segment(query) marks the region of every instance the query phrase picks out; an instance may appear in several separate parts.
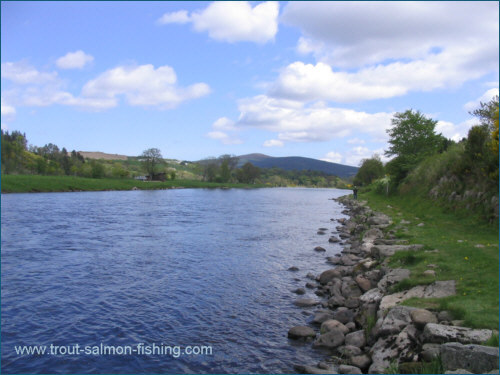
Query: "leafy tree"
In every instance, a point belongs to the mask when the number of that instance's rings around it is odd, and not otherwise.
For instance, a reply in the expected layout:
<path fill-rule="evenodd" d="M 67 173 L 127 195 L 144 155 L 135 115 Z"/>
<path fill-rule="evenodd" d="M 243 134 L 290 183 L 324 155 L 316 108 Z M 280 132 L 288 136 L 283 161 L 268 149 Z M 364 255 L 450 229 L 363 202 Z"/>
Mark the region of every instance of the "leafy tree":
<path fill-rule="evenodd" d="M 146 171 L 151 177 L 157 172 L 159 166 L 164 163 L 161 152 L 158 148 L 151 148 L 146 150 L 142 153 L 140 157 L 143 163 L 143 167 Z"/>
<path fill-rule="evenodd" d="M 368 185 L 373 181 L 384 176 L 384 167 L 379 156 L 375 154 L 372 158 L 368 159 L 363 159 L 360 167 L 353 181 L 354 185 Z"/>
<path fill-rule="evenodd" d="M 443 148 L 444 136 L 435 133 L 435 128 L 437 121 L 427 118 L 419 111 L 408 110 L 402 113 L 396 113 L 392 120 L 393 127 L 387 130 L 389 137 L 390 148 L 384 153 L 388 156 L 396 156 L 388 165 L 388 169 L 395 179 L 396 183 L 402 180 L 408 173 L 412 169 L 421 161 L 426 157 L 440 151 Z"/>
<path fill-rule="evenodd" d="M 237 178 L 239 182 L 246 183 L 254 183 L 256 179 L 260 176 L 260 169 L 249 162 L 246 162 L 241 168 L 237 170 Z"/>
<path fill-rule="evenodd" d="M 227 182 L 231 179 L 232 173 L 236 166 L 238 162 L 238 158 L 233 155 L 225 154 L 226 155 L 221 155 L 218 160 L 220 164 L 220 181 L 223 182 Z"/>
<path fill-rule="evenodd" d="M 216 179 L 219 169 L 219 164 L 218 160 L 213 157 L 211 157 L 199 162 L 202 167 L 202 172 L 203 180 L 205 181 L 212 182 L 216 181 Z"/>
<path fill-rule="evenodd" d="M 485 125 L 492 133 L 495 129 L 495 118 L 499 119 L 498 118 L 499 98 L 498 94 L 487 103 L 480 102 L 480 107 L 468 113 L 480 119 L 481 125 Z"/>

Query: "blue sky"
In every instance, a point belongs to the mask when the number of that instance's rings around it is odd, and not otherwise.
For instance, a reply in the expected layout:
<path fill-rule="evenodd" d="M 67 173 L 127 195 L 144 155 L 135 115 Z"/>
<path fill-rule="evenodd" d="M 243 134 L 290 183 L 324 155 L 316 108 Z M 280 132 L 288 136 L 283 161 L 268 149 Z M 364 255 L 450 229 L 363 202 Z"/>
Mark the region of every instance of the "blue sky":
<path fill-rule="evenodd" d="M 382 154 L 387 144 L 386 129 L 390 127 L 393 114 L 413 108 L 438 121 L 437 131 L 458 141 L 476 121 L 467 113 L 499 92 L 499 2 L 134 2 L 41 2 L 1 1 L 1 124 L 3 129 L 26 132 L 29 142 L 38 146 L 51 142 L 71 150 L 108 152 L 134 156 L 151 147 L 158 147 L 166 158 L 194 160 L 228 153 L 238 155 L 256 152 L 277 156 L 303 156 L 354 165 L 376 153 Z"/>

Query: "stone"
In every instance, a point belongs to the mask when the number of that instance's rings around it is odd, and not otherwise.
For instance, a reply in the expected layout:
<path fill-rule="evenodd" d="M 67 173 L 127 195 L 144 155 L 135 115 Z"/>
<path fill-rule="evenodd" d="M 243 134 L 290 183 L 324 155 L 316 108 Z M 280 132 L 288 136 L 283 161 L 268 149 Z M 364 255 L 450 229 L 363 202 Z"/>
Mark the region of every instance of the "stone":
<path fill-rule="evenodd" d="M 290 271 L 294 272 L 299 271 L 299 268 L 295 266 L 291 266 L 293 267 L 288 268 L 288 271 Z"/>
<path fill-rule="evenodd" d="M 338 369 L 339 373 L 342 374 L 362 374 L 362 372 L 360 368 L 354 366 L 344 365 L 340 365 Z"/>
<path fill-rule="evenodd" d="M 427 344 L 423 344 L 422 349 L 420 355 L 422 360 L 427 361 L 425 362 L 430 362 L 436 358 L 440 356 L 440 349 L 441 345 L 439 344 L 425 343 Z"/>
<path fill-rule="evenodd" d="M 355 278 L 355 281 L 360 289 L 364 292 L 362 293 L 366 292 L 371 289 L 371 282 L 365 277 L 361 275 L 357 275 Z"/>
<path fill-rule="evenodd" d="M 344 298 L 361 297 L 362 293 L 354 279 L 350 277 L 346 277 L 342 279 L 341 293 Z"/>
<path fill-rule="evenodd" d="M 335 278 L 339 278 L 342 277 L 341 272 L 337 269 L 330 269 L 321 273 L 319 277 L 319 282 L 323 285 L 327 284 L 330 281 Z"/>
<path fill-rule="evenodd" d="M 345 298 L 343 296 L 339 295 L 334 295 L 329 299 L 327 303 L 328 307 L 333 308 L 341 306 L 344 306 L 345 302 Z"/>
<path fill-rule="evenodd" d="M 419 285 L 407 291 L 404 291 L 384 296 L 380 304 L 380 309 L 385 310 L 397 305 L 403 301 L 413 297 L 418 298 L 440 298 L 450 296 L 456 294 L 455 283 L 454 279 L 447 281 L 437 281 L 427 286 Z"/>
<path fill-rule="evenodd" d="M 337 351 L 342 355 L 348 357 L 362 356 L 362 351 L 360 348 L 352 346 L 346 346 L 348 345 L 344 346 L 341 346 L 337 348 Z M 362 367 L 355 364 L 352 364 L 358 367 Z"/>
<path fill-rule="evenodd" d="M 459 343 L 449 342 L 441 345 L 441 358 L 444 370 L 451 370 L 464 369 L 474 373 L 485 373 L 498 368 L 499 366 L 499 352 L 498 348 L 478 345 L 463 345 Z"/>
<path fill-rule="evenodd" d="M 329 369 L 321 369 L 317 367 L 310 366 L 304 365 L 294 365 L 294 370 L 301 374 L 335 374 L 335 372 Z"/>
<path fill-rule="evenodd" d="M 372 362 L 369 356 L 365 354 L 361 354 L 359 355 L 354 355 L 349 358 L 349 363 L 354 366 L 364 370 L 368 369 L 368 368 Z"/>
<path fill-rule="evenodd" d="M 407 269 L 391 269 L 387 274 L 383 276 L 381 280 L 378 282 L 377 287 L 383 292 L 387 291 L 391 286 L 401 281 L 410 277 L 410 271 Z"/>
<path fill-rule="evenodd" d="M 318 305 L 321 302 L 316 300 L 308 298 L 302 298 L 304 299 L 299 299 L 295 301 L 294 302 L 295 305 L 299 307 L 310 307 Z"/>
<path fill-rule="evenodd" d="M 422 227 L 426 225 L 422 222 L 418 224 L 417 223 L 417 227 Z"/>
<path fill-rule="evenodd" d="M 474 329 L 463 327 L 458 327 L 432 323 L 428 323 L 425 327 L 423 333 L 423 342 L 432 343 L 459 342 L 465 344 L 480 344 L 488 340 L 492 335 L 494 331 L 487 329 Z"/>
<path fill-rule="evenodd" d="M 357 297 L 349 297 L 351 298 L 347 298 L 344 303 L 344 306 L 350 309 L 353 309 L 359 306 L 360 302 L 359 298 Z"/>
<path fill-rule="evenodd" d="M 436 275 L 436 274 L 435 270 L 427 270 L 422 273 L 426 276 L 428 276 L 435 277 Z"/>
<path fill-rule="evenodd" d="M 378 336 L 386 336 L 390 335 L 397 334 L 403 330 L 407 326 L 412 323 L 411 315 L 411 311 L 415 309 L 415 308 L 403 306 L 396 306 L 390 310 L 384 319 L 378 331 Z"/>
<path fill-rule="evenodd" d="M 314 248 L 314 251 L 319 252 L 325 252 L 326 250 L 326 249 L 320 246 L 318 246 Z"/>
<path fill-rule="evenodd" d="M 377 213 L 377 214 L 368 218 L 367 223 L 371 225 L 376 225 L 380 227 L 385 227 L 391 224 L 392 222 L 389 216 L 386 215 L 381 213 Z"/>
<path fill-rule="evenodd" d="M 329 238 L 329 242 L 332 243 L 337 243 L 342 241 L 338 238 L 334 236 L 332 236 Z"/>
<path fill-rule="evenodd" d="M 316 286 L 316 285 L 309 282 L 305 284 L 306 288 L 310 289 L 314 289 Z"/>
<path fill-rule="evenodd" d="M 327 233 L 324 231 L 319 230 L 318 232 L 317 230 L 317 234 L 320 235 L 324 235 Z"/>
<path fill-rule="evenodd" d="M 345 344 L 361 348 L 365 346 L 366 345 L 366 341 L 364 329 L 347 334 L 345 337 Z"/>
<path fill-rule="evenodd" d="M 353 322 L 347 322 L 349 323 L 345 324 L 345 327 L 348 328 L 349 331 L 354 331 L 356 328 L 356 324 Z"/>
<path fill-rule="evenodd" d="M 324 347 L 332 349 L 337 347 L 343 344 L 345 339 L 344 335 L 340 329 L 334 328 L 328 332 L 319 336 L 313 344 L 314 347 Z"/>
<path fill-rule="evenodd" d="M 290 328 L 288 332 L 288 338 L 295 339 L 303 339 L 314 338 L 316 337 L 316 333 L 312 328 L 305 326 L 296 326 L 291 328 Z"/>
<path fill-rule="evenodd" d="M 338 309 L 333 312 L 333 319 L 337 320 L 344 324 L 353 321 L 354 317 L 354 312 L 351 310 L 344 307 L 339 307 Z"/>
<path fill-rule="evenodd" d="M 304 288 L 297 288 L 299 289 L 295 289 L 293 292 L 299 295 L 304 295 L 306 292 Z"/>
<path fill-rule="evenodd" d="M 437 281 L 427 286 L 425 289 L 423 298 L 441 298 L 451 296 L 456 294 L 456 288 L 454 280 L 449 280 L 445 281 Z"/>
<path fill-rule="evenodd" d="M 415 244 L 413 245 L 377 245 L 371 248 L 371 254 L 378 258 L 382 258 L 389 257 L 393 255 L 399 251 L 414 251 L 421 250 L 424 246 Z"/>
<path fill-rule="evenodd" d="M 392 360 L 396 359 L 398 357 L 398 353 L 397 348 L 392 345 L 392 340 L 389 338 L 379 338 L 373 346 L 370 351 L 372 362 L 369 368 L 368 373 L 372 374 L 377 373 L 381 374 L 386 373 L 386 369 L 390 366 Z"/>
<path fill-rule="evenodd" d="M 316 313 L 312 321 L 313 324 L 318 324 L 320 325 L 326 321 L 331 320 L 332 318 L 332 314 L 329 312 L 319 312 L 317 313 Z"/>
<path fill-rule="evenodd" d="M 378 288 L 373 288 L 375 289 L 371 289 L 365 293 L 360 297 L 360 301 L 367 304 L 376 303 L 376 304 L 380 302 L 382 300 L 383 296 L 383 295 Z"/>
<path fill-rule="evenodd" d="M 454 326 L 463 326 L 465 322 L 464 320 L 452 320 L 451 323 Z"/>
<path fill-rule="evenodd" d="M 464 369 L 456 369 L 458 370 L 450 371 L 445 371 L 444 374 L 474 374 Z"/>
<path fill-rule="evenodd" d="M 376 239 L 381 238 L 383 237 L 383 233 L 380 229 L 376 228 L 371 228 L 364 233 L 363 238 L 363 242 L 371 242 L 373 243 Z"/>
<path fill-rule="evenodd" d="M 333 330 L 333 329 L 337 329 L 341 331 L 344 335 L 348 333 L 349 333 L 349 328 L 348 328 L 342 323 L 336 320 L 332 319 L 322 322 L 320 330 L 321 334 L 323 334 Z"/>
<path fill-rule="evenodd" d="M 439 322 L 440 321 L 449 321 L 453 320 L 453 318 L 452 314 L 448 311 L 444 310 L 445 311 L 440 311 L 437 316 Z"/>
<path fill-rule="evenodd" d="M 420 329 L 423 329 L 427 323 L 438 323 L 436 316 L 431 312 L 427 310 L 423 309 L 417 309 L 410 312 L 411 318 L 416 327 Z"/>

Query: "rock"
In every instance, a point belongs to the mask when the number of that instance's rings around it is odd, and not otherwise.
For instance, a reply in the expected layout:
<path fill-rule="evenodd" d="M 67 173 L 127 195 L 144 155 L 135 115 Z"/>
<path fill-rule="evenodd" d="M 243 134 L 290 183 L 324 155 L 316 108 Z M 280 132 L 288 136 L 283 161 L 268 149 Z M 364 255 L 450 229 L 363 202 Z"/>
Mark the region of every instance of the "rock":
<path fill-rule="evenodd" d="M 333 349 L 343 344 L 345 339 L 344 335 L 340 329 L 335 328 L 330 331 L 326 333 L 319 336 L 313 344 L 314 347 L 324 347 Z"/>
<path fill-rule="evenodd" d="M 298 288 L 294 290 L 293 293 L 295 293 L 299 295 L 304 295 L 306 292 L 304 288 Z"/>
<path fill-rule="evenodd" d="M 396 339 L 394 344 L 397 348 L 399 353 L 399 359 L 405 361 L 410 361 L 417 357 L 418 353 L 417 349 L 418 345 L 418 332 L 415 326 L 410 324 L 404 328 L 402 332 L 399 333 Z"/>
<path fill-rule="evenodd" d="M 454 326 L 463 326 L 465 321 L 463 320 L 452 320 L 451 323 Z"/>
<path fill-rule="evenodd" d="M 312 328 L 305 326 L 296 326 L 291 328 L 290 328 L 288 332 L 288 338 L 295 339 L 303 339 L 314 338 L 316 337 L 316 333 Z"/>
<path fill-rule="evenodd" d="M 354 366 L 344 365 L 340 365 L 338 369 L 339 373 L 342 374 L 362 374 L 362 372 L 360 368 Z"/>
<path fill-rule="evenodd" d="M 431 343 L 459 342 L 466 344 L 470 343 L 475 344 L 480 344 L 488 340 L 493 335 L 493 331 L 486 329 L 474 329 L 463 327 L 458 327 L 439 324 L 429 323 L 425 327 L 423 333 L 423 338 L 424 342 Z"/>
<path fill-rule="evenodd" d="M 355 277 L 355 281 L 359 287 L 363 292 L 366 292 L 371 289 L 371 282 L 365 277 L 361 275 L 359 275 Z"/>
<path fill-rule="evenodd" d="M 323 272 L 319 277 L 319 282 L 323 285 L 327 284 L 330 281 L 335 278 L 340 278 L 342 277 L 341 272 L 337 269 L 331 269 Z"/>
<path fill-rule="evenodd" d="M 302 298 L 304 299 L 299 299 L 295 301 L 294 302 L 295 305 L 299 307 L 310 307 L 318 305 L 321 302 L 316 300 L 308 298 Z"/>
<path fill-rule="evenodd" d="M 435 315 L 429 311 L 424 309 L 417 309 L 410 312 L 411 318 L 416 327 L 420 329 L 423 329 L 427 323 L 438 323 L 437 319 Z"/>
<path fill-rule="evenodd" d="M 310 289 L 314 289 L 316 286 L 316 285 L 309 282 L 305 284 L 306 288 Z"/>
<path fill-rule="evenodd" d="M 377 213 L 377 214 L 368 218 L 367 223 L 371 225 L 375 225 L 381 227 L 385 227 L 391 224 L 392 222 L 389 216 L 386 215 L 381 213 Z"/>
<path fill-rule="evenodd" d="M 398 357 L 398 353 L 397 348 L 393 347 L 392 342 L 389 338 L 379 338 L 375 344 L 371 349 L 370 352 L 372 363 L 369 368 L 368 372 L 371 374 L 378 373 L 386 373 L 386 369 L 390 366 L 392 360 L 396 359 Z"/>
<path fill-rule="evenodd" d="M 337 243 L 342 241 L 338 238 L 334 236 L 332 236 L 329 238 L 329 242 L 332 243 Z"/>
<path fill-rule="evenodd" d="M 396 306 L 390 310 L 384 319 L 378 331 L 378 336 L 386 336 L 396 334 L 400 332 L 407 326 L 412 323 L 411 315 L 411 311 L 415 309 L 415 308 L 403 306 Z"/>
<path fill-rule="evenodd" d="M 370 290 L 365 293 L 360 297 L 360 301 L 364 303 L 369 304 L 373 303 L 377 304 L 382 300 L 383 296 L 379 289 L 375 288 Z"/>
<path fill-rule="evenodd" d="M 341 331 L 344 335 L 350 332 L 349 331 L 349 330 L 345 325 L 338 321 L 333 319 L 329 319 L 331 320 L 324 321 L 321 325 L 320 331 L 322 335 L 323 334 L 332 331 L 333 329 L 337 329 Z"/>
<path fill-rule="evenodd" d="M 401 281 L 410 277 L 410 271 L 407 269 L 392 269 L 385 275 L 382 278 L 377 285 L 378 288 L 383 292 L 387 291 L 391 286 Z"/>
<path fill-rule="evenodd" d="M 352 356 L 349 358 L 349 362 L 352 365 L 364 370 L 368 369 L 368 368 L 372 362 L 370 358 L 370 357 L 365 354 L 360 354 L 362 355 L 356 355 Z"/>
<path fill-rule="evenodd" d="M 349 323 L 345 324 L 345 327 L 348 328 L 349 331 L 354 331 L 355 328 L 356 330 L 356 324 L 353 322 L 347 322 Z"/>
<path fill-rule="evenodd" d="M 325 369 L 321 369 L 316 367 L 304 365 L 294 365 L 294 368 L 297 373 L 304 374 L 335 374 L 335 372 L 331 370 Z"/>
<path fill-rule="evenodd" d="M 351 298 L 347 298 L 344 303 L 344 306 L 350 309 L 353 309 L 359 306 L 360 302 L 359 298 L 357 297 L 349 297 Z"/>
<path fill-rule="evenodd" d="M 417 227 L 422 227 L 426 225 L 422 222 L 422 223 L 417 224 Z"/>
<path fill-rule="evenodd" d="M 320 246 L 318 246 L 314 248 L 314 251 L 319 252 L 325 252 L 326 250 L 326 249 Z"/>
<path fill-rule="evenodd" d="M 360 348 L 352 346 L 341 346 L 337 348 L 337 351 L 342 355 L 348 357 L 362 356 L 362 351 Z M 355 364 L 352 364 L 358 367 L 362 367 Z"/>
<path fill-rule="evenodd" d="M 456 369 L 458 370 L 450 371 L 445 371 L 444 374 L 474 374 L 464 369 Z"/>
<path fill-rule="evenodd" d="M 350 277 L 343 277 L 342 280 L 341 292 L 343 297 L 347 299 L 347 298 L 354 297 L 359 297 L 363 294 L 362 293 L 354 279 Z"/>
<path fill-rule="evenodd" d="M 320 235 L 324 235 L 327 233 L 324 231 L 317 231 L 317 234 Z"/>
<path fill-rule="evenodd" d="M 345 344 L 361 348 L 366 345 L 366 340 L 364 330 L 360 330 L 347 334 L 345 337 Z"/>
<path fill-rule="evenodd" d="M 455 280 L 450 280 L 448 281 L 437 281 L 427 286 L 419 285 L 407 291 L 400 292 L 384 296 L 380 304 L 380 309 L 383 310 L 393 307 L 405 300 L 411 298 L 440 298 L 450 296 L 456 294 L 455 287 Z"/>
<path fill-rule="evenodd" d="M 313 324 L 318 324 L 320 325 L 326 321 L 331 320 L 332 318 L 332 313 L 328 312 L 319 312 L 317 313 L 316 313 L 312 321 Z"/>
<path fill-rule="evenodd" d="M 373 243 L 376 239 L 381 238 L 383 237 L 383 233 L 380 229 L 376 228 L 371 228 L 364 233 L 362 240 L 364 242 L 371 242 Z"/>
<path fill-rule="evenodd" d="M 351 310 L 344 307 L 339 307 L 338 309 L 333 312 L 333 319 L 337 320 L 344 324 L 353 321 L 354 317 L 354 312 Z"/>
<path fill-rule="evenodd" d="M 329 229 L 327 228 L 321 227 L 323 228 L 319 228 L 318 231 L 326 231 Z"/>
<path fill-rule="evenodd" d="M 464 369 L 474 373 L 485 373 L 498 368 L 499 366 L 499 352 L 498 348 L 478 345 L 463 345 L 459 343 L 450 343 L 441 344 L 441 358 L 444 370 L 451 370 Z"/>
<path fill-rule="evenodd" d="M 345 302 L 345 298 L 343 296 L 339 295 L 334 295 L 329 299 L 327 303 L 328 307 L 333 308 L 339 307 L 340 306 L 344 306 Z"/>
<path fill-rule="evenodd" d="M 377 245 L 371 248 L 371 254 L 378 258 L 382 258 L 389 257 L 393 255 L 399 251 L 414 251 L 421 250 L 424 246 L 415 244 L 413 245 Z"/>
<path fill-rule="evenodd" d="M 299 271 L 299 268 L 295 266 L 291 266 L 293 267 L 288 268 L 288 271 L 290 271 L 294 272 Z"/>
<path fill-rule="evenodd" d="M 422 349 L 420 355 L 423 360 L 427 362 L 430 362 L 436 358 L 440 356 L 440 346 L 442 345 L 438 344 L 427 343 L 422 346 Z"/>
<path fill-rule="evenodd" d="M 422 273 L 426 276 L 436 277 L 434 276 L 436 276 L 436 272 L 433 270 L 427 270 Z"/>
<path fill-rule="evenodd" d="M 448 311 L 440 311 L 437 316 L 439 322 L 440 321 L 449 321 L 453 320 L 453 318 L 452 314 Z"/>

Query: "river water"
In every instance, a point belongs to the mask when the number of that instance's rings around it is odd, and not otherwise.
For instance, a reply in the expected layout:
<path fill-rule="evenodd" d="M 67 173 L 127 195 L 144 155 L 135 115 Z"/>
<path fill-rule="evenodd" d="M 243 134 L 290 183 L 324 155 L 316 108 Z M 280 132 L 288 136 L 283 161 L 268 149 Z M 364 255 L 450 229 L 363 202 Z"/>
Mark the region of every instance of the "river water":
<path fill-rule="evenodd" d="M 307 272 L 318 274 L 329 267 L 324 258 L 340 252 L 340 244 L 328 244 L 328 236 L 316 234 L 319 226 L 335 231 L 331 218 L 343 217 L 341 205 L 329 199 L 346 194 L 343 190 L 281 188 L 280 189 L 230 190 L 188 189 L 152 191 L 10 194 L 1 196 L 1 370 L 6 373 L 294 373 L 293 364 L 314 364 L 324 358 L 324 353 L 312 349 L 310 344 L 293 342 L 287 338 L 288 328 L 310 322 L 313 309 L 302 309 L 293 305 L 296 295 L 291 291 L 305 285 Z M 175 346 L 184 350 L 188 347 L 211 347 L 212 354 L 178 355 Z M 19 354 L 24 346 L 46 348 L 45 354 Z M 83 348 L 94 350 L 102 344 L 116 351 L 82 353 Z M 137 350 L 140 343 L 158 352 L 126 352 L 127 348 Z M 312 251 L 318 245 L 327 248 L 326 254 Z M 287 271 L 292 265 L 300 269 L 296 272 Z M 311 289 L 304 297 L 315 297 Z M 76 344 L 80 351 L 73 353 Z M 48 352 L 51 344 L 55 352 Z"/>

